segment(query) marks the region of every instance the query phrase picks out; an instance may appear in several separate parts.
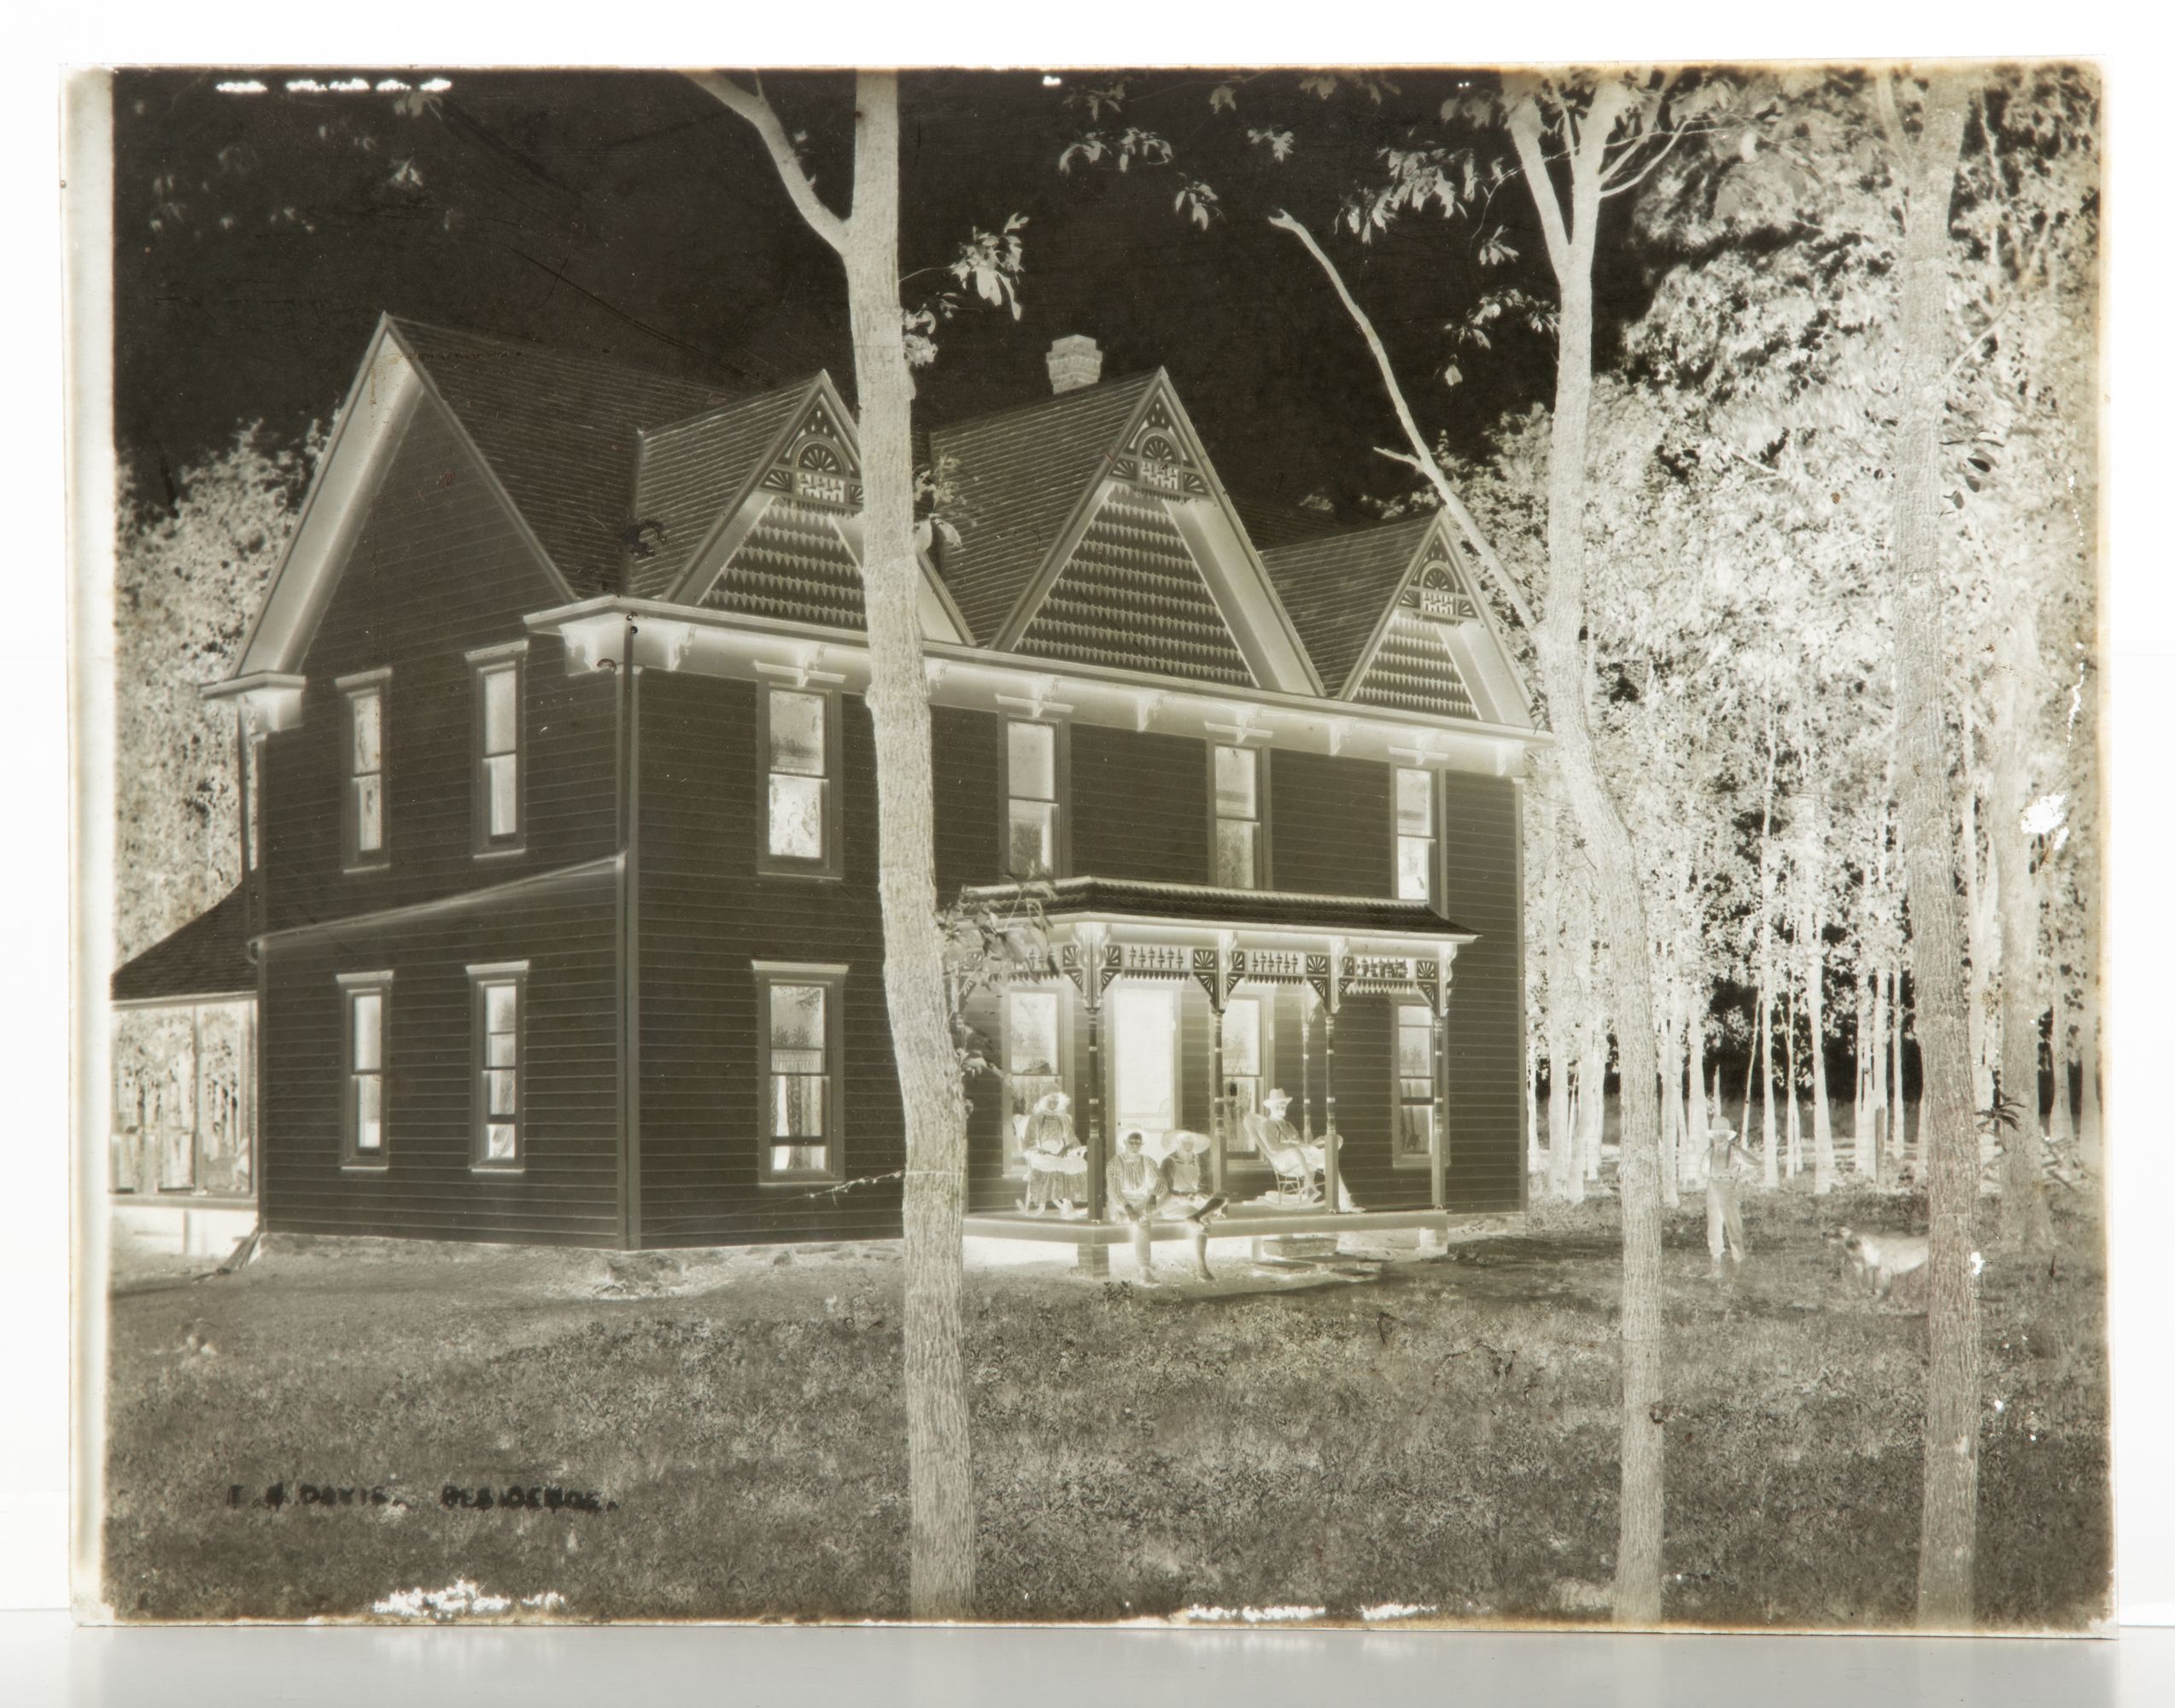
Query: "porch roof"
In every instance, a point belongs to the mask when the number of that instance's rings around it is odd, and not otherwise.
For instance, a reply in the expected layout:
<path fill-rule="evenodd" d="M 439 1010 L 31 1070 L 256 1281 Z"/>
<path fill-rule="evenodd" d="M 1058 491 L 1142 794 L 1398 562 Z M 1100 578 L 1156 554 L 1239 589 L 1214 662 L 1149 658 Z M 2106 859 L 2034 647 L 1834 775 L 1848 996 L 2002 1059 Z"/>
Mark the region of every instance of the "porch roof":
<path fill-rule="evenodd" d="M 1395 936 L 1463 943 L 1476 941 L 1477 934 L 1447 919 L 1425 901 L 1228 888 L 1175 882 L 1079 876 L 1038 882 L 974 886 L 965 895 L 981 904 L 1037 901 L 1048 921 L 1125 920 L 1240 929 L 1327 932 L 1365 938 Z"/>
<path fill-rule="evenodd" d="M 112 974 L 109 995 L 116 1002 L 146 1003 L 165 998 L 255 996 L 258 972 L 248 951 L 247 906 L 244 888 L 238 885 L 213 907 L 128 961 Z"/>

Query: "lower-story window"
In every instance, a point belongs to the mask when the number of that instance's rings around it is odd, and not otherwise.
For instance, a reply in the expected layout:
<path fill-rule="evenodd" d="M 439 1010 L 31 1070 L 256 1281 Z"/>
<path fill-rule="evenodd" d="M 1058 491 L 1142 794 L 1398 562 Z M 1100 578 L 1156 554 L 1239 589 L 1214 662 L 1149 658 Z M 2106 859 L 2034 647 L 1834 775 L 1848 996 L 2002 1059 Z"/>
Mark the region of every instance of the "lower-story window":
<path fill-rule="evenodd" d="M 1398 1116 L 1394 1137 L 1394 1161 L 1400 1167 L 1424 1167 L 1430 1161 L 1435 1116 L 1435 1073 L 1433 1013 L 1423 1004 L 1400 1004 L 1396 1009 L 1396 1058 Z"/>
<path fill-rule="evenodd" d="M 1025 1147 L 1030 1120 L 1044 1098 L 1064 1091 L 1061 1070 L 1059 997 L 1054 990 L 1012 990 L 1006 995 L 1004 1040 L 1007 1108 L 1005 1148 L 1007 1172 L 1019 1176 L 1027 1173 Z"/>
<path fill-rule="evenodd" d="M 1272 1015 L 1268 1005 L 1254 997 L 1236 997 L 1227 1001 L 1221 1021 L 1224 1074 L 1228 1103 L 1225 1144 L 1227 1156 L 1259 1161 L 1245 1126 L 1246 1117 L 1260 1110 L 1265 1092 L 1264 1064 L 1272 1052 L 1270 1034 Z"/>
<path fill-rule="evenodd" d="M 468 968 L 471 979 L 474 1092 L 471 1162 L 479 1170 L 518 1170 L 525 1165 L 526 1155 L 523 1015 L 527 962 L 471 966 Z"/>
<path fill-rule="evenodd" d="M 387 1163 L 387 1101 L 385 1094 L 391 973 L 377 972 L 340 976 L 343 1015 L 342 1062 L 342 1164 L 348 1167 L 382 1167 Z"/>
<path fill-rule="evenodd" d="M 843 967 L 757 963 L 762 1097 L 758 1177 L 766 1181 L 822 1180 L 839 1178 L 840 1120 L 839 1077 L 840 1003 L 845 970 Z"/>

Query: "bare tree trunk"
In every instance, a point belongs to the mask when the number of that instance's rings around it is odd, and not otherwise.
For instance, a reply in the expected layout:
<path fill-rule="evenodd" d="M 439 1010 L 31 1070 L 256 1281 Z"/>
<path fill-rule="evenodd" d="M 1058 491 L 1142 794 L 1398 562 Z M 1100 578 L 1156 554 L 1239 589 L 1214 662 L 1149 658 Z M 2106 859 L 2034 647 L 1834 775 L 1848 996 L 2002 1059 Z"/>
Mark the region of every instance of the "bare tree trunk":
<path fill-rule="evenodd" d="M 1965 117 L 1966 93 L 1954 77 L 1936 72 L 1927 90 L 1921 135 L 1907 143 L 1897 122 L 1895 142 L 1908 167 L 1900 311 L 1902 376 L 1894 460 L 1891 535 L 1897 572 L 1895 647 L 1901 728 L 1900 807 L 1910 910 L 1913 983 L 1923 1079 L 1922 1144 L 1928 1165 L 1931 1232 L 1928 1370 L 1917 1612 L 1921 1629 L 1968 1629 L 1972 1620 L 1980 1398 L 1978 1303 L 1973 1266 L 1973 1221 L 1979 1173 L 1973 1109 L 1963 965 L 1966 947 L 1956 892 L 1956 816 L 1950 788 L 1956 762 L 1943 713 L 1942 674 L 1949 657 L 1939 558 L 1940 446 L 1951 336 L 1946 312 L 1950 211 Z"/>
<path fill-rule="evenodd" d="M 1586 1021 L 1579 1074 L 1582 1179 L 1597 1184 L 1601 1176 L 1602 1150 L 1605 1124 L 1605 1082 L 1609 1029 L 1595 992 Z"/>
<path fill-rule="evenodd" d="M 1797 1071 L 1797 1009 L 1795 991 L 1787 982 L 1789 975 L 1786 962 L 1784 970 L 1784 1038 L 1785 1142 L 1788 1175 L 1793 1180 L 1804 1168 L 1803 1136 L 1798 1102 Z"/>
<path fill-rule="evenodd" d="M 1761 1101 L 1761 1161 L 1763 1185 L 1772 1190 L 1779 1183 L 1774 1096 L 1773 1055 L 1770 1017 L 1774 1001 L 1773 918 L 1777 878 L 1773 856 L 1772 824 L 1776 752 L 1774 712 L 1771 699 L 1766 713 L 1766 755 L 1763 788 L 1759 856 L 1760 916 L 1758 921 L 1757 956 L 1758 1000 L 1757 1053 Z"/>
<path fill-rule="evenodd" d="M 1816 880 L 1809 886 L 1809 915 L 1804 925 L 1804 984 L 1811 1062 L 1814 1190 L 1815 1196 L 1829 1195 L 1835 1184 L 1836 1158 L 1827 1076 L 1825 990 L 1825 911 L 1821 901 L 1821 889 Z M 1815 793 L 1815 812 L 1824 820 L 1818 793 Z M 1824 846 L 1824 821 L 1820 829 Z"/>
<path fill-rule="evenodd" d="M 2001 1223 L 2002 1239 L 2035 1254 L 2051 1249 L 2052 1231 L 2044 1189 L 2041 1114 L 2038 951 L 2040 936 L 2038 887 L 2032 870 L 2029 841 L 2022 823 L 2028 793 L 2021 684 L 2036 648 L 2036 626 L 2026 611 L 2012 613 L 1997 639 L 1988 832 L 2003 900 L 2000 913 L 2000 1089 L 2014 1104 L 2014 1126 L 2000 1128 L 2005 1164 Z"/>
<path fill-rule="evenodd" d="M 1706 1094 L 1704 1025 L 1710 1003 L 1703 963 L 1695 958 L 1691 997 L 1685 1018 L 1685 1036 L 1690 1110 L 1687 1125 L 1686 1144 L 1680 1167 L 1681 1178 L 1687 1186 L 1700 1186 L 1704 1179 L 1704 1158 L 1707 1128 L 1719 1115 L 1719 1108 L 1710 1106 Z"/>
<path fill-rule="evenodd" d="M 1899 970 L 1891 966 L 1889 974 L 1889 1073 L 1891 1103 L 1889 1123 L 1890 1154 L 1899 1167 L 1908 1162 L 1909 1139 L 1903 1061 L 1903 980 Z"/>
<path fill-rule="evenodd" d="M 722 76 L 698 76 L 694 80 L 756 128 L 804 220 L 838 252 L 845 267 L 853 347 L 864 490 L 862 580 L 871 675 L 867 702 L 875 747 L 884 982 L 904 1123 L 903 1329 L 909 1507 L 909 1606 L 915 1619 L 964 1619 L 974 1610 L 974 1522 L 962 1316 L 967 1111 L 954 1049 L 935 883 L 931 726 L 919 615 L 920 570 L 913 541 L 912 382 L 906 359 L 898 287 L 898 101 L 896 73 L 862 72 L 856 85 L 853 212 L 843 218 L 821 203 L 781 122 L 763 97 Z"/>
<path fill-rule="evenodd" d="M 2072 1028 L 2067 997 L 2067 984 L 2058 945 L 2050 942 L 2047 958 L 2048 996 L 2049 1009 L 2049 1063 L 2052 1079 L 2052 1098 L 2048 1121 L 2049 1143 L 2065 1151 L 2073 1147 L 2075 1134 L 2071 1104 L 2070 1085 L 2073 1059 L 2070 1034 Z"/>
<path fill-rule="evenodd" d="M 1548 1111 L 1548 1192 L 1551 1198 L 1562 1202 L 1572 1200 L 1578 1171 L 1571 1166 L 1573 1143 L 1571 1079 L 1572 1046 L 1565 1000 L 1553 991 L 1547 1019 L 1547 1050 L 1551 1079 Z"/>
<path fill-rule="evenodd" d="M 1658 1052 L 1663 1069 L 1663 1124 L 1660 1151 L 1662 1199 L 1665 1208 L 1675 1209 L 1680 1204 L 1679 1159 L 1685 1147 L 1682 1058 L 1681 1051 L 1682 996 L 1681 984 L 1673 974 L 1669 982 L 1669 995 Z"/>
<path fill-rule="evenodd" d="M 1973 1075 L 1974 1108 L 1990 1108 L 1994 1096 L 1994 1067 L 1998 1048 L 1998 1035 L 1991 1037 L 1985 1021 L 1993 973 L 1999 957 L 1998 921 L 2000 893 L 1998 874 L 1989 871 L 1982 878 L 1977 804 L 1979 793 L 1973 722 L 1970 696 L 1962 697 L 1966 770 L 1959 794 L 1962 827 L 1959 853 L 1964 886 L 1969 961 L 1967 990 L 1967 1025 Z"/>
<path fill-rule="evenodd" d="M 1543 154 L 1538 110 L 1529 100 L 1514 109 L 1509 124 L 1542 225 L 1558 288 L 1558 358 L 1551 436 L 1547 529 L 1548 593 L 1545 615 L 1535 633 L 1535 652 L 1557 739 L 1556 757 L 1593 861 L 1601 935 L 1609 956 L 1611 1004 L 1620 1056 L 1622 1375 L 1618 1535 L 1613 1598 L 1617 1622 L 1643 1626 L 1658 1622 L 1662 1609 L 1663 1422 L 1660 1296 L 1659 1113 L 1649 934 L 1634 845 L 1620 809 L 1603 780 L 1589 718 L 1590 667 L 1579 641 L 1585 621 L 1587 459 L 1592 396 L 1593 270 L 1606 145 L 1630 97 L 1622 83 L 1604 79 L 1596 89 L 1570 157 L 1568 221 Z"/>
<path fill-rule="evenodd" d="M 1871 1093 L 1870 1134 L 1873 1150 L 1873 1173 L 1877 1179 L 1884 1174 L 1883 1162 L 1892 1155 L 1892 1115 L 1890 1104 L 1889 1083 L 1891 1066 L 1889 992 L 1893 978 L 1886 969 L 1877 964 L 1871 977 L 1873 982 L 1870 1086 Z"/>

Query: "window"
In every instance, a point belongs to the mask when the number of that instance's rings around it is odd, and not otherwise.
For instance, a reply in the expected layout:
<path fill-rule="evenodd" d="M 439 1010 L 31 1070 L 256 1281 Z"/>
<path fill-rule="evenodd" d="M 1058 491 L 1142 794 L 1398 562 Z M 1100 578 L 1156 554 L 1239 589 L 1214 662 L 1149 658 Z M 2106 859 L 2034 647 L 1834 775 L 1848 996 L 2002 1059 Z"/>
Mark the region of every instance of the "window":
<path fill-rule="evenodd" d="M 504 851 L 518 848 L 523 833 L 521 759 L 522 707 L 520 659 L 500 654 L 471 657 L 477 667 L 477 769 L 475 781 L 475 847 L 478 853 Z"/>
<path fill-rule="evenodd" d="M 1248 889 L 1261 887 L 1263 878 L 1260 839 L 1261 823 L 1259 752 L 1242 747 L 1217 746 L 1213 749 L 1215 832 L 1215 882 L 1222 887 Z"/>
<path fill-rule="evenodd" d="M 1225 1008 L 1222 1023 L 1223 1068 L 1227 1103 L 1226 1154 L 1236 1157 L 1254 1157 L 1254 1147 L 1244 1127 L 1245 1117 L 1260 1110 L 1264 1090 L 1264 1063 L 1267 1059 L 1271 1016 L 1260 999 L 1231 998 Z"/>
<path fill-rule="evenodd" d="M 839 1178 L 839 1003 L 845 969 L 824 968 L 759 968 L 763 1104 L 758 1178 L 772 1182 Z"/>
<path fill-rule="evenodd" d="M 380 972 L 341 976 L 343 1009 L 342 1074 L 343 1078 L 342 1164 L 353 1167 L 383 1167 L 388 1161 L 386 1070 L 390 972 Z"/>
<path fill-rule="evenodd" d="M 836 873 L 834 699 L 821 691 L 764 689 L 763 739 L 767 752 L 768 790 L 763 869 L 827 875 Z"/>
<path fill-rule="evenodd" d="M 1423 901 L 1435 906 L 1438 902 L 1435 882 L 1436 858 L 1435 778 L 1433 772 L 1423 769 L 1400 768 L 1395 774 L 1396 846 L 1396 893 L 1399 899 Z"/>
<path fill-rule="evenodd" d="M 1008 723 L 1006 761 L 1009 811 L 1008 825 L 1007 870 L 1014 878 L 1023 879 L 1053 876 L 1059 870 L 1058 730 L 1049 724 L 1014 721 Z"/>
<path fill-rule="evenodd" d="M 1433 1014 L 1424 1005 L 1400 1004 L 1396 1009 L 1396 1061 L 1398 1119 L 1394 1134 L 1393 1160 L 1400 1167 L 1427 1167 L 1431 1161 L 1435 1122 L 1435 1074 Z"/>
<path fill-rule="evenodd" d="M 387 862 L 385 687 L 388 673 L 381 670 L 363 676 L 341 679 L 338 684 L 347 698 L 348 734 L 343 818 L 346 866 L 352 870 L 380 867 Z"/>
<path fill-rule="evenodd" d="M 1028 1117 L 1044 1095 L 1063 1091 L 1060 1065 L 1059 996 L 1052 990 L 1014 990 L 1007 993 L 1004 1020 L 1007 1091 L 1006 1160 L 1009 1173 L 1024 1173 L 1024 1140 Z"/>
<path fill-rule="evenodd" d="M 473 993 L 472 1011 L 474 1077 L 472 1166 L 479 1169 L 517 1170 L 525 1163 L 525 1120 L 523 1091 L 524 1041 L 522 1027 L 526 962 L 470 967 Z"/>

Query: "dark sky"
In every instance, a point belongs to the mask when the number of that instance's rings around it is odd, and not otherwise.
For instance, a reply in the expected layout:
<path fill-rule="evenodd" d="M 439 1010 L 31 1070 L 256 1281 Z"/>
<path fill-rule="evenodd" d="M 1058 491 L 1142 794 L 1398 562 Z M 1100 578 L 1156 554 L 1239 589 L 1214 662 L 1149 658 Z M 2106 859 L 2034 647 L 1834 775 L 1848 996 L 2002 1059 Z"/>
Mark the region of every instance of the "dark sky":
<path fill-rule="evenodd" d="M 253 418 L 286 436 L 337 406 L 380 310 L 717 380 L 763 383 L 827 367 L 851 395 L 840 267 L 792 211 L 748 126 L 680 77 L 650 73 L 458 73 L 434 113 L 401 114 L 395 94 L 287 93 L 289 73 L 257 73 L 267 94 L 218 93 L 245 72 L 124 73 L 116 85 L 117 420 L 122 453 L 149 491 Z M 971 229 L 1028 214 L 1023 319 L 970 311 L 940 330 L 941 360 L 920 378 L 924 425 L 1043 395 L 1043 354 L 1054 336 L 1085 331 L 1107 350 L 1106 375 L 1168 367 L 1233 491 L 1266 502 L 1327 490 L 1346 511 L 1361 494 L 1402 491 L 1410 476 L 1370 453 L 1398 436 L 1366 353 L 1311 260 L 1264 215 L 1288 204 L 1325 237 L 1400 359 L 1424 422 L 1476 450 L 1496 415 L 1548 393 L 1552 353 L 1529 332 L 1460 358 L 1468 382 L 1454 391 L 1428 377 L 1453 353 L 1442 324 L 1482 289 L 1514 283 L 1551 295 L 1527 197 L 1515 182 L 1494 203 L 1522 260 L 1485 271 L 1475 260 L 1479 225 L 1414 218 L 1370 248 L 1328 233 L 1341 196 L 1372 170 L 1376 151 L 1432 120 L 1455 74 L 1407 78 L 1380 108 L 1348 94 L 1324 103 L 1278 78 L 1247 86 L 1240 118 L 1211 115 L 1209 73 L 1135 79 L 1126 117 L 1180 143 L 1180 166 L 1216 184 L 1228 214 L 1203 233 L 1173 213 L 1174 171 L 1055 170 L 1060 150 L 1090 122 L 1064 95 L 1097 79 L 1073 73 L 1055 90 L 1032 73 L 910 76 L 903 89 L 902 271 L 941 268 Z M 827 189 L 847 183 L 848 81 L 820 77 L 768 82 Z M 1247 125 L 1294 129 L 1298 149 L 1282 168 L 1243 143 Z M 1635 307 L 1637 279 L 1604 282 L 1604 306 Z M 1486 156 L 1506 152 L 1500 136 L 1481 136 Z M 946 282 L 924 272 L 906 295 Z"/>

